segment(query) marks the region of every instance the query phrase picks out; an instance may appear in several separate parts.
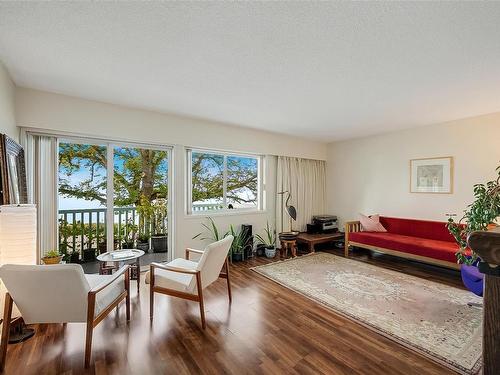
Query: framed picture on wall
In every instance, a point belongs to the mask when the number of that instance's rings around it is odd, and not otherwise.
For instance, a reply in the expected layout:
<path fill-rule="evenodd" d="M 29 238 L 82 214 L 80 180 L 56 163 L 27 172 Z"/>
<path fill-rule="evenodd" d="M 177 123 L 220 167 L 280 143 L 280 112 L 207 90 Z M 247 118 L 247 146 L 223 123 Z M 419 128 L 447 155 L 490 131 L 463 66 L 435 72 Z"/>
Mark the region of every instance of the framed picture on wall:
<path fill-rule="evenodd" d="M 24 204 L 28 203 L 24 151 L 20 145 L 12 139 L 4 134 L 0 134 L 0 204 Z"/>
<path fill-rule="evenodd" d="M 438 157 L 432 158 L 414 159 L 410 160 L 410 193 L 434 193 L 451 194 L 453 189 L 453 157 Z"/>

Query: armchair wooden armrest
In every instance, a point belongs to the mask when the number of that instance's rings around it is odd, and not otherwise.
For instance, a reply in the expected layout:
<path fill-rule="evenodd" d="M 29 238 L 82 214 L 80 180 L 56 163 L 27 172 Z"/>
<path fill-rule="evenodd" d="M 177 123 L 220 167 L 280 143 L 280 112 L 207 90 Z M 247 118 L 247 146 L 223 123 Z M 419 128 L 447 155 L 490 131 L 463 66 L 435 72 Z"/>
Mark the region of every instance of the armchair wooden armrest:
<path fill-rule="evenodd" d="M 204 252 L 203 250 L 199 250 L 191 248 L 186 248 L 185 253 L 185 259 L 188 260 L 189 260 L 190 256 L 189 255 L 190 253 L 203 254 Z"/>
<path fill-rule="evenodd" d="M 166 264 L 162 264 L 154 262 L 150 264 L 151 274 L 152 277 L 154 274 L 154 269 L 157 268 L 169 271 L 188 274 L 192 274 L 195 275 L 201 271 L 191 269 L 187 269 L 176 267 L 170 266 Z"/>
<path fill-rule="evenodd" d="M 345 249 L 344 253 L 345 257 L 349 257 L 349 234 L 353 232 L 357 232 L 361 231 L 361 226 L 360 221 L 349 221 L 345 222 Z"/>
<path fill-rule="evenodd" d="M 128 265 L 123 265 L 118 271 L 113 274 L 111 279 L 107 282 L 105 284 L 101 284 L 95 287 L 89 291 L 89 294 L 96 294 L 104 289 L 110 285 L 115 281 L 122 275 L 125 274 L 125 284 L 130 278 L 130 271 L 129 273 L 130 266 Z"/>

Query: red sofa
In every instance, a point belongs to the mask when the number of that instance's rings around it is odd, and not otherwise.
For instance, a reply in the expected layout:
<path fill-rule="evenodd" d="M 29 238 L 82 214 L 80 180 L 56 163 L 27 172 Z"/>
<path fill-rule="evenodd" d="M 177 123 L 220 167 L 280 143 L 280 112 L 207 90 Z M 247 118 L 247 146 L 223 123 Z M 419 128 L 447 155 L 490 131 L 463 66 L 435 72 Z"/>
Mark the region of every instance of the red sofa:
<path fill-rule="evenodd" d="M 447 229 L 445 222 L 441 222 L 422 220 L 384 217 L 380 217 L 380 222 L 388 232 L 363 232 L 359 221 L 346 222 L 345 233 L 345 256 L 348 257 L 349 253 L 349 246 L 355 246 L 407 258 L 456 269 L 460 268 L 456 260 L 455 253 L 459 249 L 454 239 Z"/>

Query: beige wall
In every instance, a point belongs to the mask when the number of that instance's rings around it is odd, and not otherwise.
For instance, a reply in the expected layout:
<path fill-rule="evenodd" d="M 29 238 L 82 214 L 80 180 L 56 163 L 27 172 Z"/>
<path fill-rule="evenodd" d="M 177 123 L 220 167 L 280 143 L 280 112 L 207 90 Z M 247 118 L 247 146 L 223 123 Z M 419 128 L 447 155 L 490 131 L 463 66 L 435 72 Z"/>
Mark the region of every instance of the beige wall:
<path fill-rule="evenodd" d="M 333 143 L 328 146 L 327 175 L 328 208 L 330 213 L 338 215 L 341 221 L 357 219 L 359 213 L 369 214 L 378 213 L 391 216 L 442 220 L 446 220 L 445 213 L 455 213 L 460 214 L 471 201 L 473 184 L 484 182 L 495 177 L 495 169 L 500 163 L 500 113 L 487 115 L 359 139 Z M 454 194 L 417 194 L 409 192 L 409 159 L 438 156 L 454 156 Z"/>
<path fill-rule="evenodd" d="M 264 154 L 283 155 L 326 160 L 326 144 L 274 133 L 227 125 L 215 122 L 186 117 L 136 109 L 23 88 L 17 88 L 16 93 L 16 113 L 18 126 L 39 128 L 94 135 L 104 137 L 121 139 L 130 141 L 147 142 L 211 148 L 235 151 L 243 151 Z"/>
<path fill-rule="evenodd" d="M 244 223 L 253 224 L 255 232 L 261 232 L 268 220 L 274 225 L 276 192 L 276 155 L 287 155 L 315 159 L 326 160 L 326 144 L 267 132 L 259 131 L 190 118 L 124 107 L 23 88 L 17 88 L 16 93 L 16 107 L 17 125 L 24 127 L 39 128 L 62 132 L 76 133 L 127 141 L 173 145 L 173 172 L 174 176 L 173 197 L 173 242 L 175 249 L 175 256 L 182 256 L 185 246 L 201 247 L 200 241 L 191 238 L 201 230 L 201 223 L 205 220 L 204 216 L 186 216 L 186 146 L 243 152 L 248 152 L 266 155 L 265 185 L 265 211 L 242 215 L 213 216 L 215 220 L 222 230 L 227 230 L 230 224 L 237 226 Z"/>
<path fill-rule="evenodd" d="M 7 70 L 0 60 L 0 132 L 8 135 L 17 141 L 19 137 L 19 132 L 16 126 L 14 101 L 15 87 L 11 79 Z"/>

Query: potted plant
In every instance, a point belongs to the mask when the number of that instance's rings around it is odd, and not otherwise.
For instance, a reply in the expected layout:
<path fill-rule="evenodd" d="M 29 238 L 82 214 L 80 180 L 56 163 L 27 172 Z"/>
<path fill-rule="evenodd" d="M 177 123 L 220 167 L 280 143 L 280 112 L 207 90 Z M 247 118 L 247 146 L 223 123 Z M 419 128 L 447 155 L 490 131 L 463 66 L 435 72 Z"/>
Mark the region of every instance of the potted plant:
<path fill-rule="evenodd" d="M 153 203 L 153 225 L 154 233 L 151 237 L 151 246 L 154 252 L 168 252 L 168 236 L 166 230 L 166 225 L 167 211 L 166 200 L 162 198 L 158 198 Z"/>
<path fill-rule="evenodd" d="M 247 234 L 247 229 L 240 230 L 239 233 L 235 231 L 233 226 L 231 224 L 230 231 L 226 234 L 231 234 L 234 238 L 230 250 L 231 256 L 231 260 L 236 262 L 244 260 L 244 256 L 243 256 L 245 248 L 250 244 L 250 238 Z"/>
<path fill-rule="evenodd" d="M 137 249 L 142 250 L 146 252 L 149 251 L 149 236 L 145 234 L 142 234 L 138 236 L 137 241 L 137 246 L 136 244 Z"/>
<path fill-rule="evenodd" d="M 470 265 L 474 264 L 478 258 L 477 254 L 467 248 L 467 238 L 469 234 L 475 231 L 484 231 L 490 228 L 490 226 L 497 226 L 494 223 L 500 215 L 500 166 L 495 169 L 498 175 L 496 179 L 483 184 L 477 184 L 473 186 L 474 196 L 474 200 L 466 209 L 462 218 L 456 223 L 451 215 L 448 220 L 447 227 L 457 242 L 459 249 L 456 254 L 458 263 Z"/>
<path fill-rule="evenodd" d="M 80 263 L 80 255 L 77 251 L 73 251 L 70 253 L 69 262 L 72 263 Z"/>
<path fill-rule="evenodd" d="M 104 239 L 99 242 L 97 246 L 99 254 L 103 254 L 103 253 L 107 252 L 107 241 Z"/>
<path fill-rule="evenodd" d="M 124 240 L 122 244 L 122 248 L 125 249 L 134 249 L 135 239 L 138 227 L 131 221 L 133 220 L 129 220 L 125 226 L 126 235 L 124 236 Z"/>
<path fill-rule="evenodd" d="M 272 230 L 269 225 L 269 222 L 266 223 L 266 228 L 264 229 L 265 235 L 263 236 L 256 234 L 255 236 L 259 244 L 264 246 L 265 250 L 265 253 L 266 257 L 270 258 L 274 258 L 276 254 L 275 241 L 276 243 L 276 235 L 275 230 Z"/>
<path fill-rule="evenodd" d="M 201 232 L 194 236 L 193 239 L 199 238 L 201 240 L 208 240 L 212 242 L 215 242 L 220 240 L 227 236 L 227 232 L 223 234 L 217 227 L 214 221 L 211 217 L 206 217 L 209 222 L 208 224 L 202 223 L 202 225 L 205 229 L 205 232 Z"/>
<path fill-rule="evenodd" d="M 46 265 L 59 264 L 61 261 L 63 257 L 59 252 L 58 250 L 51 250 L 47 252 L 46 253 L 42 259 L 42 260 Z"/>
<path fill-rule="evenodd" d="M 92 262 L 96 260 L 96 249 L 88 248 L 83 250 L 83 262 Z"/>

